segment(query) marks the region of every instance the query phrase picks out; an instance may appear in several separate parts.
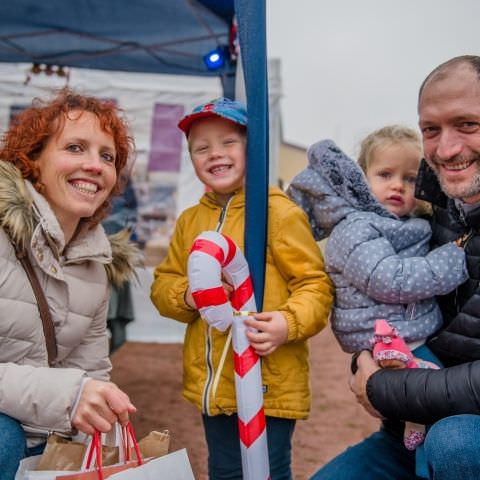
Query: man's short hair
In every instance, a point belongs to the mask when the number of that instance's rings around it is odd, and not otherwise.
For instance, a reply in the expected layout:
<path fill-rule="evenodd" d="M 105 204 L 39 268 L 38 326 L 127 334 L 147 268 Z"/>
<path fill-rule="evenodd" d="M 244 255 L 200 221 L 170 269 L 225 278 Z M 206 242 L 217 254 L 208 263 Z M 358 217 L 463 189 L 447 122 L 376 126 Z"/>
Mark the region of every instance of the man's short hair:
<path fill-rule="evenodd" d="M 449 73 L 461 64 L 465 64 L 470 66 L 474 72 L 476 72 L 480 81 L 480 56 L 470 55 L 464 55 L 455 57 L 443 63 L 438 66 L 426 77 L 421 86 L 419 91 L 418 100 L 418 107 L 420 104 L 420 100 L 423 92 L 427 84 L 434 80 L 440 80 L 447 77 Z"/>

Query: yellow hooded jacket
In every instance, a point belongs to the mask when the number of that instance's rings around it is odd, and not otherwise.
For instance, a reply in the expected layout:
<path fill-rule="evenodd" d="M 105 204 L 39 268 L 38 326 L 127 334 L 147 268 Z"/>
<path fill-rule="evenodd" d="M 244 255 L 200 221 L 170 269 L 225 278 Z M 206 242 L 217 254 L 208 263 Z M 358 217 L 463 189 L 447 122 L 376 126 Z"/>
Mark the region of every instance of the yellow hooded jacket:
<path fill-rule="evenodd" d="M 266 275 L 263 311 L 281 311 L 288 321 L 288 341 L 271 354 L 262 358 L 262 376 L 264 392 L 264 407 L 266 415 L 293 419 L 307 418 L 310 407 L 309 369 L 307 339 L 317 333 L 326 325 L 333 298 L 333 287 L 325 272 L 322 255 L 313 237 L 306 216 L 302 210 L 277 188 L 271 188 L 269 194 L 268 227 L 268 241 L 266 259 Z M 223 367 L 218 368 L 228 334 L 208 326 L 200 317 L 198 311 L 191 308 L 184 302 L 184 294 L 188 286 L 187 271 L 187 261 L 190 249 L 196 236 L 205 230 L 217 230 L 231 237 L 244 252 L 244 224 L 245 194 L 242 190 L 233 196 L 225 207 L 220 206 L 212 193 L 206 193 L 197 205 L 188 209 L 179 217 L 166 259 L 155 269 L 151 295 L 152 300 L 162 315 L 188 324 L 184 342 L 183 396 L 199 407 L 206 415 L 230 414 L 236 411 L 232 348 L 230 343 Z"/>

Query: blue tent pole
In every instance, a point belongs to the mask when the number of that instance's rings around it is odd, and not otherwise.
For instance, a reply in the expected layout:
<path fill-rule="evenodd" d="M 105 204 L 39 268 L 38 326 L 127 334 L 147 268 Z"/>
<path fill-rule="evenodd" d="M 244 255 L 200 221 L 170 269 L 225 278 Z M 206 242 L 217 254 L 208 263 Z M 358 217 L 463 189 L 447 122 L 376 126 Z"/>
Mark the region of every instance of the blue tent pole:
<path fill-rule="evenodd" d="M 262 311 L 265 275 L 265 261 L 267 238 L 268 210 L 268 124 L 268 90 L 266 36 L 266 11 L 265 0 L 235 0 L 235 11 L 237 16 L 239 40 L 244 74 L 247 103 L 248 120 L 246 186 L 245 245 L 245 254 L 248 262 L 253 283 L 256 303 L 258 311 Z"/>

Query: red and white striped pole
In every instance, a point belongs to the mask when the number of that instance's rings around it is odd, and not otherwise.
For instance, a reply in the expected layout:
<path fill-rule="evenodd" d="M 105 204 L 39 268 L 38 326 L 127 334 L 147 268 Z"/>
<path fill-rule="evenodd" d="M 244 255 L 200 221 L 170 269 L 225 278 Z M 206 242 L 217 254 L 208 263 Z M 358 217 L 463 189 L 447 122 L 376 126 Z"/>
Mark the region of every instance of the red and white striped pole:
<path fill-rule="evenodd" d="M 222 331 L 232 325 L 232 337 L 238 419 L 243 476 L 243 480 L 266 480 L 270 478 L 269 469 L 266 424 L 263 406 L 263 396 L 260 359 L 248 342 L 244 321 L 256 308 L 251 278 L 245 257 L 234 241 L 219 232 L 207 231 L 199 235 L 194 241 L 188 261 L 188 273 L 190 288 L 196 305 L 202 317 L 211 325 Z M 229 301 L 221 283 L 222 272 L 227 281 L 234 289 Z"/>

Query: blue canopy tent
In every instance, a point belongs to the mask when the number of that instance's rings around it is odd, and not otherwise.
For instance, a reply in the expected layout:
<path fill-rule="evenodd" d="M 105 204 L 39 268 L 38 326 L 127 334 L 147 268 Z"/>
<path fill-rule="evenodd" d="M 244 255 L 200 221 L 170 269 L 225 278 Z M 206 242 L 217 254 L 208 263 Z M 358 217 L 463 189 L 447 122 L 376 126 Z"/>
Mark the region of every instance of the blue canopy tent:
<path fill-rule="evenodd" d="M 263 297 L 267 213 L 268 163 L 268 107 L 264 0 L 137 0 L 133 2 L 125 0 L 50 0 L 41 3 L 37 0 L 3 0 L 0 18 L 0 62 L 31 63 L 38 68 L 69 67 L 170 74 L 221 76 L 225 96 L 234 97 L 235 62 L 230 57 L 219 71 L 209 71 L 202 60 L 205 54 L 219 47 L 225 53 L 231 48 L 233 18 L 236 14 L 244 72 L 249 119 L 248 142 L 246 230 L 246 254 L 253 280 L 257 305 L 261 309 Z"/>

